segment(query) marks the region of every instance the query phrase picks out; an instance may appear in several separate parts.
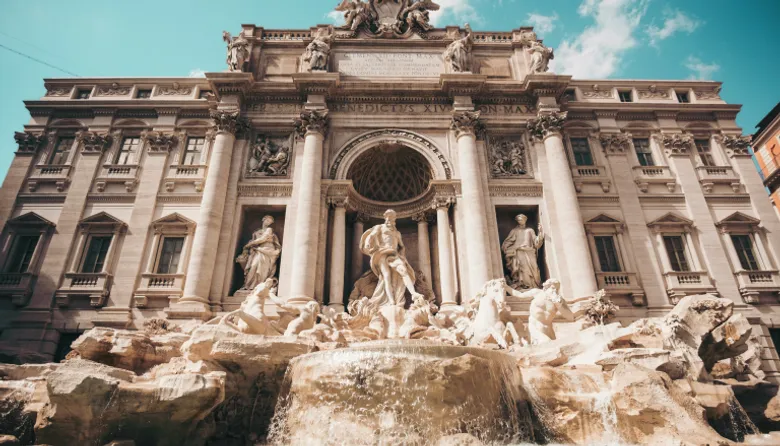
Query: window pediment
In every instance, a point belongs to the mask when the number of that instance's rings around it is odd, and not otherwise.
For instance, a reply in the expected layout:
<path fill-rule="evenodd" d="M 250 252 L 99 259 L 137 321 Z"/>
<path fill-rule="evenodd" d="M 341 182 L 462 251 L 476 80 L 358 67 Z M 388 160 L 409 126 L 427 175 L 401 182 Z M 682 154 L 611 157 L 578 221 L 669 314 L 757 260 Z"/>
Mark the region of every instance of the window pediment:
<path fill-rule="evenodd" d="M 178 213 L 174 213 L 163 217 L 151 223 L 151 226 L 157 234 L 165 232 L 167 233 L 176 232 L 188 233 L 193 231 L 196 225 L 195 221 L 189 219 Z"/>
<path fill-rule="evenodd" d="M 32 211 L 24 214 L 7 221 L 7 225 L 26 228 L 33 227 L 40 229 L 50 227 L 56 227 L 56 224 L 41 216 Z"/>
<path fill-rule="evenodd" d="M 590 233 L 610 233 L 614 234 L 624 232 L 625 224 L 621 221 L 606 214 L 602 213 L 586 222 L 585 225 L 586 231 Z"/>
<path fill-rule="evenodd" d="M 101 212 L 99 213 L 81 220 L 79 223 L 80 228 L 85 229 L 98 229 L 98 228 L 110 230 L 113 232 L 118 232 L 127 228 L 127 224 L 105 212 Z"/>
<path fill-rule="evenodd" d="M 740 212 L 736 212 L 720 221 L 715 225 L 723 232 L 730 232 L 739 231 L 754 232 L 760 226 L 760 220 Z"/>
<path fill-rule="evenodd" d="M 690 232 L 693 227 L 693 221 L 687 218 L 681 216 L 671 212 L 649 223 L 647 226 L 656 232 Z"/>

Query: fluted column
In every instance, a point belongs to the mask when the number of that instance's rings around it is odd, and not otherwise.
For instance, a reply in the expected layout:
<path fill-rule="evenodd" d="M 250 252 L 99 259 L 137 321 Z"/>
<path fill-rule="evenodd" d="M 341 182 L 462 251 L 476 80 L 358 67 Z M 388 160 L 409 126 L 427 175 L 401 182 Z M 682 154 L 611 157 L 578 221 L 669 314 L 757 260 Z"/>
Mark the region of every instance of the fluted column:
<path fill-rule="evenodd" d="M 190 317 L 206 316 L 210 314 L 209 293 L 213 275 L 228 183 L 236 132 L 243 123 L 238 110 L 211 110 L 211 116 L 215 123 L 217 133 L 211 151 L 203 194 L 189 262 L 183 296 L 178 303 L 187 305 L 187 310 L 181 309 L 181 316 Z M 172 311 L 171 315 L 175 316 L 178 311 Z"/>
<path fill-rule="evenodd" d="M 368 217 L 362 214 L 356 214 L 353 230 L 352 255 L 351 266 L 351 279 L 353 283 L 359 279 L 363 272 L 364 256 L 360 248 L 360 241 L 365 229 L 364 224 L 368 221 Z"/>
<path fill-rule="evenodd" d="M 437 197 L 434 201 L 433 207 L 436 211 L 437 225 L 438 262 L 441 291 L 441 306 L 443 311 L 449 306 L 454 306 L 458 304 L 457 299 L 455 281 L 455 274 L 453 262 L 454 257 L 449 219 L 449 209 L 452 199 L 443 197 Z"/>
<path fill-rule="evenodd" d="M 476 132 L 480 126 L 479 117 L 481 112 L 454 112 L 451 129 L 455 131 L 458 146 L 459 164 L 463 202 L 469 204 L 464 210 L 464 224 L 466 233 L 463 238 L 467 247 L 469 279 L 468 283 L 471 289 L 463 294 L 470 296 L 474 296 L 486 282 L 491 279 L 491 261 L 489 253 L 489 245 L 486 197 L 480 172 L 480 166 L 476 142 Z"/>
<path fill-rule="evenodd" d="M 574 185 L 570 166 L 563 142 L 561 132 L 567 113 L 551 112 L 553 113 L 540 114 L 537 120 L 529 122 L 528 128 L 534 138 L 543 141 L 548 162 L 552 197 L 555 213 L 561 233 L 559 239 L 563 246 L 565 265 L 564 273 L 570 277 L 572 299 L 593 295 L 597 290 L 597 284 L 576 191 Z"/>
<path fill-rule="evenodd" d="M 334 208 L 334 214 L 332 231 L 330 261 L 330 295 L 329 306 L 337 311 L 344 311 L 343 297 L 344 291 L 345 260 L 346 250 L 346 208 L 347 200 L 344 198 L 331 198 L 329 201 Z"/>
<path fill-rule="evenodd" d="M 420 271 L 425 275 L 425 279 L 428 284 L 432 286 L 432 276 L 429 231 L 429 215 L 426 213 L 421 213 L 414 216 L 413 219 L 418 223 L 418 259 Z"/>
<path fill-rule="evenodd" d="M 295 174 L 300 177 L 296 182 L 298 202 L 295 224 L 295 237 L 293 245 L 293 261 L 291 272 L 290 293 L 287 300 L 292 303 L 304 303 L 314 299 L 319 233 L 319 225 L 321 190 L 321 179 L 323 143 L 328 121 L 327 111 L 305 110 L 295 122 L 296 131 L 304 140 L 303 158 L 300 168 Z"/>

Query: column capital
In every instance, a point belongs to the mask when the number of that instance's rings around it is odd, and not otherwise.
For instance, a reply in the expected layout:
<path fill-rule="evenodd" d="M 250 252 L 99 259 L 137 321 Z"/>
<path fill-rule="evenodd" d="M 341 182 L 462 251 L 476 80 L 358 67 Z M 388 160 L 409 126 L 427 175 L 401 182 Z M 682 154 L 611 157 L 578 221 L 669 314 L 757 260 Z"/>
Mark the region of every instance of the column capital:
<path fill-rule="evenodd" d="M 179 140 L 178 134 L 174 133 L 153 132 L 145 132 L 141 135 L 148 145 L 148 149 L 149 153 L 168 153 L 178 144 Z"/>
<path fill-rule="evenodd" d="M 43 143 L 47 141 L 47 135 L 42 133 L 38 134 L 27 131 L 23 132 L 14 132 L 14 138 L 18 146 L 17 154 L 35 154 Z"/>
<path fill-rule="evenodd" d="M 109 146 L 110 146 L 114 139 L 113 135 L 109 133 L 100 133 L 89 131 L 82 131 L 77 134 L 77 138 L 82 147 L 82 154 L 101 154 Z"/>
<path fill-rule="evenodd" d="M 214 121 L 217 133 L 229 133 L 234 135 L 247 127 L 247 123 L 240 115 L 240 110 L 225 110 L 213 109 L 209 111 L 211 119 Z"/>
<path fill-rule="evenodd" d="M 300 113 L 299 117 L 294 120 L 294 126 L 296 135 L 302 138 L 311 133 L 318 133 L 323 136 L 327 135 L 329 120 L 328 110 L 305 110 Z"/>
<path fill-rule="evenodd" d="M 631 135 L 624 133 L 608 133 L 599 135 L 599 140 L 606 156 L 615 155 L 620 155 L 625 154 L 630 147 L 631 141 Z"/>
<path fill-rule="evenodd" d="M 752 136 L 748 135 L 747 136 L 737 135 L 723 135 L 719 141 L 721 143 L 726 147 L 729 157 L 750 156 L 749 147 L 752 142 Z"/>
<path fill-rule="evenodd" d="M 535 120 L 528 121 L 527 127 L 531 135 L 534 139 L 542 141 L 548 137 L 554 135 L 560 135 L 563 128 L 563 125 L 568 116 L 568 112 L 551 112 L 547 113 L 540 113 Z"/>
<path fill-rule="evenodd" d="M 335 197 L 327 197 L 327 203 L 331 206 L 335 208 L 339 208 L 344 209 L 349 205 L 349 201 L 348 197 L 344 196 L 339 196 Z"/>
<path fill-rule="evenodd" d="M 451 130 L 455 131 L 457 140 L 461 137 L 469 134 L 478 137 L 484 130 L 484 125 L 480 120 L 481 111 L 455 111 L 452 115 Z"/>
<path fill-rule="evenodd" d="M 682 133 L 676 133 L 672 134 L 656 134 L 655 137 L 664 148 L 668 156 L 687 156 L 694 150 L 694 140 L 692 134 Z"/>
<path fill-rule="evenodd" d="M 431 221 L 431 216 L 429 213 L 425 212 L 420 212 L 420 213 L 413 215 L 412 218 L 415 222 L 420 223 L 426 223 L 426 224 Z"/>
<path fill-rule="evenodd" d="M 432 209 L 436 210 L 444 208 L 449 208 L 455 201 L 454 197 L 446 196 L 436 196 L 433 200 L 431 205 Z"/>

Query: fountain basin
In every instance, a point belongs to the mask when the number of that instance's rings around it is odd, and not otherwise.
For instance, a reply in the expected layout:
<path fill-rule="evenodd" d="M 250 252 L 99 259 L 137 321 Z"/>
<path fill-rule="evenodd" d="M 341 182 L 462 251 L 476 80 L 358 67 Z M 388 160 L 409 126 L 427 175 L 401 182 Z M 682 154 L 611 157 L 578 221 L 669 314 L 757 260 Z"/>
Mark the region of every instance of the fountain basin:
<path fill-rule="evenodd" d="M 356 344 L 346 349 L 317 352 L 294 358 L 287 371 L 285 391 L 277 407 L 270 438 L 272 443 L 296 445 L 367 444 L 435 444 L 439 438 L 466 432 L 487 444 L 508 444 L 533 440 L 531 420 L 521 383 L 521 375 L 514 358 L 504 353 L 473 347 L 451 346 L 422 341 L 392 340 Z"/>

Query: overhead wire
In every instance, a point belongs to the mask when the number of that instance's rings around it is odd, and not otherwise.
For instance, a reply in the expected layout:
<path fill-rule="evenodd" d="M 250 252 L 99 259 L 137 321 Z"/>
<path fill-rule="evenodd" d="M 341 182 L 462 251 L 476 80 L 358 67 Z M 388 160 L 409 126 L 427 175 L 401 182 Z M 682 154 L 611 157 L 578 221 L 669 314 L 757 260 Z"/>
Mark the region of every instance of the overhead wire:
<path fill-rule="evenodd" d="M 18 55 L 26 58 L 33 61 L 49 67 L 75 77 L 82 77 L 69 71 L 51 64 L 42 60 L 36 58 L 4 45 L 0 43 L 0 47 Z"/>

